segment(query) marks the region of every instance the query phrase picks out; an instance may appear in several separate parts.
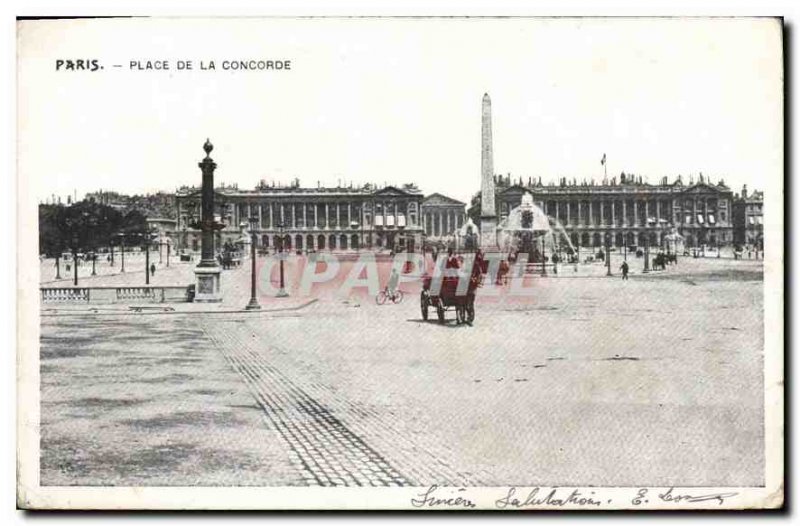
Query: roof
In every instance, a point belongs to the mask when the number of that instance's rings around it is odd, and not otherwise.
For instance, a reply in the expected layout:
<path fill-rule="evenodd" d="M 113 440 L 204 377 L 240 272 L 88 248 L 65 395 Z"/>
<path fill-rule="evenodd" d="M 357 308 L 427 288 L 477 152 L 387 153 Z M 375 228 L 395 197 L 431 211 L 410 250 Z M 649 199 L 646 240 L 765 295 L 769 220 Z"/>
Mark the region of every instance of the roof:
<path fill-rule="evenodd" d="M 424 198 L 422 204 L 423 206 L 440 205 L 451 205 L 464 206 L 465 203 L 439 193 L 434 193 L 429 195 Z"/>
<path fill-rule="evenodd" d="M 728 187 L 703 183 L 696 183 L 690 186 L 685 186 L 673 183 L 664 185 L 637 184 L 591 185 L 576 184 L 570 185 L 541 185 L 524 186 L 517 184 L 498 188 L 496 192 L 498 195 L 519 193 L 531 193 L 535 195 L 569 195 L 590 193 L 595 194 L 657 194 L 680 195 L 691 193 L 730 193 L 731 191 Z"/>
<path fill-rule="evenodd" d="M 214 192 L 219 198 L 234 197 L 246 198 L 251 197 L 255 198 L 266 196 L 298 196 L 307 197 L 322 196 L 326 197 L 337 196 L 361 196 L 384 195 L 420 195 L 421 191 L 412 185 L 394 186 L 388 186 L 381 188 L 366 185 L 358 187 L 325 187 L 305 188 L 296 186 L 280 187 L 263 186 L 252 190 L 243 190 L 232 187 L 217 187 Z M 199 196 L 200 192 L 199 187 L 179 189 L 175 194 L 179 197 Z"/>

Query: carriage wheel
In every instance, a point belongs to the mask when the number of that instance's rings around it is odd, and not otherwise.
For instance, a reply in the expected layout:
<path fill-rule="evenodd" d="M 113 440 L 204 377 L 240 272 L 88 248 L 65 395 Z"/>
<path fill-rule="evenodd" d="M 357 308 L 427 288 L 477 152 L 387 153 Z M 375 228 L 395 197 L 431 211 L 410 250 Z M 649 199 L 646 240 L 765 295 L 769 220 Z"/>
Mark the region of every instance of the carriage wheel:
<path fill-rule="evenodd" d="M 441 323 L 445 323 L 445 309 L 440 300 L 436 305 L 438 321 Z"/>
<path fill-rule="evenodd" d="M 379 305 L 383 305 L 386 301 L 387 297 L 385 291 L 380 291 L 377 295 L 375 299 L 377 304 Z"/>
<path fill-rule="evenodd" d="M 399 290 L 396 290 L 392 298 L 393 303 L 397 304 L 401 303 L 404 297 L 404 295 L 402 291 L 398 289 Z"/>
<path fill-rule="evenodd" d="M 420 295 L 420 305 L 421 309 L 422 319 L 426 321 L 428 320 L 428 312 L 429 302 L 427 297 L 423 291 Z"/>
<path fill-rule="evenodd" d="M 468 300 L 466 307 L 466 321 L 471 324 L 475 319 L 474 296 Z"/>

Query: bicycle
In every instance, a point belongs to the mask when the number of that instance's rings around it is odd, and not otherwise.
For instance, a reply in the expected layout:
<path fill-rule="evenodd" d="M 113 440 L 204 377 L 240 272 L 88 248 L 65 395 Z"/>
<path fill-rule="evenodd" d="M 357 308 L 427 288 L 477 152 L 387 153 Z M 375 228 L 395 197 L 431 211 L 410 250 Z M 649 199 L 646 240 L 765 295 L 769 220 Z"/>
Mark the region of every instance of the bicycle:
<path fill-rule="evenodd" d="M 387 286 L 387 288 L 379 292 L 376 297 L 376 302 L 379 306 L 385 304 L 387 300 L 395 304 L 402 302 L 404 296 L 402 291 L 399 290 L 389 291 Z"/>

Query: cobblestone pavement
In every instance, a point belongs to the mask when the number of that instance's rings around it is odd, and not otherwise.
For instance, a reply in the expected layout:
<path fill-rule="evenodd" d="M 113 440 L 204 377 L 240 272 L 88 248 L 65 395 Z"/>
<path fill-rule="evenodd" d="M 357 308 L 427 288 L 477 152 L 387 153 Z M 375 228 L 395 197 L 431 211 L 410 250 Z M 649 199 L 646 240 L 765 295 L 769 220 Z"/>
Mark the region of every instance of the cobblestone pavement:
<path fill-rule="evenodd" d="M 121 406 L 79 424 L 94 431 L 87 447 L 72 416 L 86 399 L 101 398 L 104 375 L 113 370 L 115 400 L 145 391 L 152 400 L 134 406 L 148 411 L 148 418 L 169 420 L 184 393 L 141 385 L 141 369 L 125 361 L 130 351 L 151 368 L 160 352 L 202 358 L 182 384 L 188 391 L 209 381 L 224 380 L 237 398 L 246 394 L 263 418 L 229 426 L 238 446 L 247 452 L 250 463 L 238 469 L 245 483 L 327 485 L 539 485 L 756 485 L 763 482 L 762 281 L 756 263 L 691 260 L 671 272 L 632 279 L 542 279 L 535 283 L 535 296 L 524 298 L 479 298 L 474 327 L 441 324 L 422 321 L 412 284 L 404 303 L 379 307 L 373 302 L 327 296 L 296 312 L 248 316 L 219 314 L 102 318 L 90 322 L 55 317 L 43 323 L 42 364 L 43 480 L 111 480 L 122 483 L 169 479 L 226 482 L 232 477 L 206 466 L 193 468 L 181 460 L 143 478 L 129 443 L 130 432 L 112 424 L 135 405 Z M 157 440 L 193 442 L 221 432 L 219 422 L 198 420 L 194 426 L 167 429 Z M 53 471 L 69 459 L 78 444 L 85 464 L 78 473 Z M 116 461 L 132 469 L 110 475 L 100 452 L 114 451 Z M 227 403 L 227 394 L 204 398 L 212 407 Z M 74 349 L 75 357 L 51 355 L 59 349 Z M 174 338 L 161 345 L 156 336 L 174 333 Z M 169 364 L 160 364 L 162 375 L 174 374 Z M 70 399 L 70 413 L 64 413 L 64 399 Z M 112 329 L 114 342 L 102 341 Z"/>
<path fill-rule="evenodd" d="M 304 485 L 304 470 L 288 454 L 279 434 L 236 373 L 204 335 L 197 323 L 188 323 L 184 316 L 130 316 L 113 318 L 84 316 L 43 318 L 40 355 L 41 399 L 40 484 L 45 485 L 135 486 L 250 485 Z"/>
<path fill-rule="evenodd" d="M 247 342 L 235 336 L 233 330 L 222 330 L 211 337 L 235 370 L 240 373 L 270 420 L 289 446 L 295 458 L 299 459 L 310 478 L 306 479 L 308 483 L 320 485 L 397 486 L 408 484 L 408 480 L 399 473 L 380 455 L 315 399 L 275 368 L 270 366 Z"/>

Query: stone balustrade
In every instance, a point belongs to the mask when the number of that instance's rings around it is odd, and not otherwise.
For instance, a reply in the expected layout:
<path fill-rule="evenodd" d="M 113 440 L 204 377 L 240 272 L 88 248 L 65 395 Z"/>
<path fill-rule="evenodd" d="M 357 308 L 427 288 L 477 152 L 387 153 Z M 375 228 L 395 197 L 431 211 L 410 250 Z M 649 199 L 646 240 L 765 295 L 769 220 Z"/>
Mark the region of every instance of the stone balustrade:
<path fill-rule="evenodd" d="M 122 303 L 172 303 L 188 301 L 188 286 L 98 286 L 94 287 L 41 287 L 41 301 L 46 302 Z"/>

